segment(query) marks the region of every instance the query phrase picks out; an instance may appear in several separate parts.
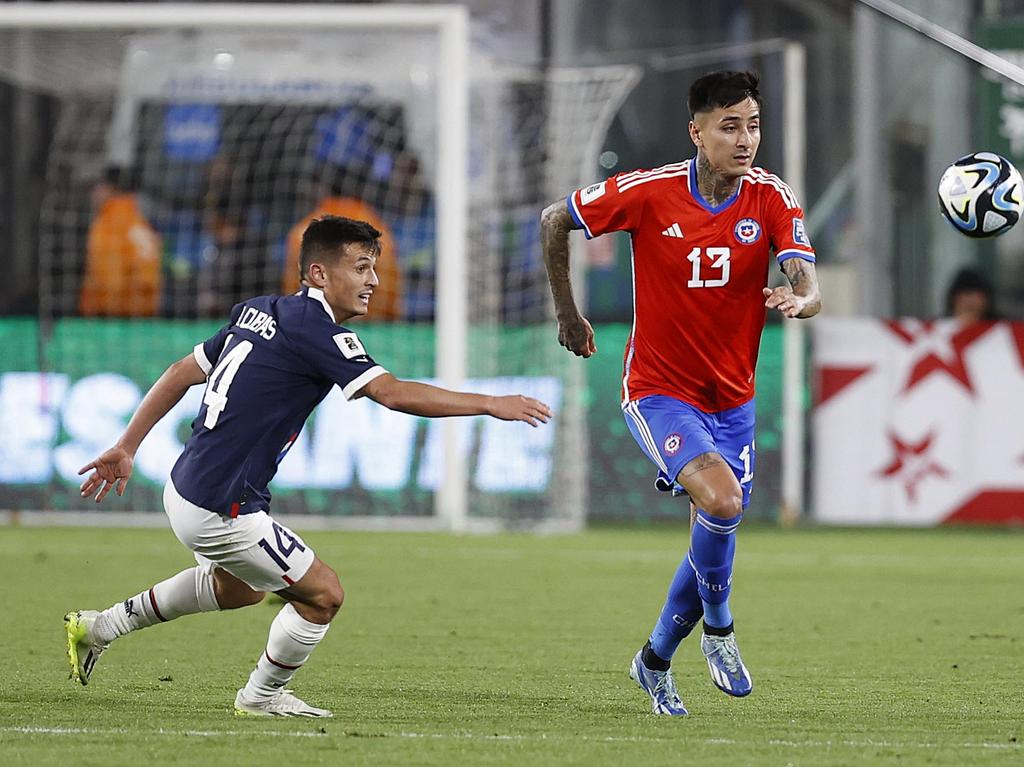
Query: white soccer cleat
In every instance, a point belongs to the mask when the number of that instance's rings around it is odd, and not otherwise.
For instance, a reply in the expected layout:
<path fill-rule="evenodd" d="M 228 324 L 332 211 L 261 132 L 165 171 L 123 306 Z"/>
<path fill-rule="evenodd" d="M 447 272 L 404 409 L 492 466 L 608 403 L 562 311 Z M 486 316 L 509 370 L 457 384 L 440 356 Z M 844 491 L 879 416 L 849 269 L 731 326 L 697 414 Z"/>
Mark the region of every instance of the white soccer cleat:
<path fill-rule="evenodd" d="M 94 624 L 101 613 L 93 610 L 71 611 L 64 616 L 67 638 L 67 656 L 72 669 L 69 678 L 79 682 L 84 686 L 88 684 L 92 672 L 99 657 L 108 647 L 109 643 L 101 642 L 96 639 L 93 632 Z"/>
<path fill-rule="evenodd" d="M 282 690 L 269 700 L 262 702 L 254 702 L 247 699 L 243 694 L 244 688 L 237 691 L 234 706 L 236 716 L 270 716 L 324 718 L 333 717 L 333 713 L 328 710 L 314 707 L 307 704 L 293 694 L 291 690 Z"/>

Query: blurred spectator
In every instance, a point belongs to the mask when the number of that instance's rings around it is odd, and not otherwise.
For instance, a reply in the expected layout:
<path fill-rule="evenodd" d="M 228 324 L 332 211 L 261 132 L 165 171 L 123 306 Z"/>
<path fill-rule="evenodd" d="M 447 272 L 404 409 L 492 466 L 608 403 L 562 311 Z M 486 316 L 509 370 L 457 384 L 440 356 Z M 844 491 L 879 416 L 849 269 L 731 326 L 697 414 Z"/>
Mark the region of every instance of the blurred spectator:
<path fill-rule="evenodd" d="M 203 230 L 211 235 L 213 247 L 201 263 L 198 279 L 198 312 L 200 316 L 218 317 L 229 313 L 232 306 L 249 294 L 263 292 L 259 279 L 261 271 L 254 258 L 257 249 L 246 246 L 245 203 L 238 198 L 238 191 L 249 186 L 244 169 L 237 168 L 223 155 L 211 161 L 207 174 L 207 186 L 203 199 Z"/>
<path fill-rule="evenodd" d="M 391 176 L 391 187 L 401 192 L 394 207 L 390 208 L 394 214 L 393 234 L 396 242 L 403 276 L 403 299 L 405 318 L 411 322 L 432 322 L 435 316 L 435 289 L 436 269 L 435 248 L 436 212 L 432 193 L 422 173 L 418 159 L 410 153 L 400 153 L 395 156 L 394 170 Z"/>
<path fill-rule="evenodd" d="M 991 284 L 985 276 L 974 269 L 964 268 L 956 274 L 948 289 L 946 303 L 946 315 L 955 319 L 962 328 L 978 322 L 995 320 L 1000 318 L 994 307 L 994 292 Z"/>
<path fill-rule="evenodd" d="M 110 168 L 91 190 L 90 200 L 94 216 L 88 232 L 85 272 L 79 298 L 79 312 L 85 316 L 153 316 L 159 313 L 162 284 L 161 263 L 161 239 L 142 212 L 127 169 Z"/>
<path fill-rule="evenodd" d="M 335 215 L 368 222 L 382 233 L 381 240 L 382 249 L 375 266 L 380 283 L 371 299 L 367 319 L 381 321 L 395 321 L 403 319 L 402 300 L 402 277 L 398 264 L 395 242 L 391 229 L 382 219 L 376 210 L 361 198 L 361 175 L 351 169 L 339 168 L 332 181 L 321 185 L 319 192 L 319 200 L 310 213 L 290 230 L 286 243 L 286 254 L 281 283 L 281 294 L 295 293 L 300 287 L 299 272 L 299 254 L 302 235 L 306 228 L 314 219 L 327 215 Z"/>

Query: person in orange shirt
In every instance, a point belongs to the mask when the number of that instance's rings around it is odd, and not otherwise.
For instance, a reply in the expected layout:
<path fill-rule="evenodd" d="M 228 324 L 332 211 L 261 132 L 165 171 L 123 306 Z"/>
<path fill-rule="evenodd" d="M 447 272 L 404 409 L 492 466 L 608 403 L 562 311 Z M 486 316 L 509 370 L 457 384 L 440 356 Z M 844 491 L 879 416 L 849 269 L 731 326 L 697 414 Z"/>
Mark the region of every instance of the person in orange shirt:
<path fill-rule="evenodd" d="M 110 168 L 90 192 L 94 218 L 89 228 L 86 255 L 86 267 L 79 297 L 79 311 L 84 316 L 156 316 L 160 309 L 162 286 L 161 260 L 162 244 L 159 236 L 143 215 L 136 196 L 125 182 L 126 170 Z"/>
<path fill-rule="evenodd" d="M 287 239 L 285 263 L 281 285 L 281 294 L 286 295 L 294 293 L 300 289 L 299 268 L 299 257 L 302 234 L 313 220 L 330 215 L 366 222 L 381 232 L 381 251 L 374 268 L 381 282 L 374 292 L 373 302 L 366 317 L 371 320 L 382 321 L 400 321 L 403 317 L 402 294 L 402 276 L 399 268 L 394 239 L 390 230 L 375 209 L 346 189 L 342 179 L 323 190 L 324 194 L 312 212 L 291 229 Z"/>

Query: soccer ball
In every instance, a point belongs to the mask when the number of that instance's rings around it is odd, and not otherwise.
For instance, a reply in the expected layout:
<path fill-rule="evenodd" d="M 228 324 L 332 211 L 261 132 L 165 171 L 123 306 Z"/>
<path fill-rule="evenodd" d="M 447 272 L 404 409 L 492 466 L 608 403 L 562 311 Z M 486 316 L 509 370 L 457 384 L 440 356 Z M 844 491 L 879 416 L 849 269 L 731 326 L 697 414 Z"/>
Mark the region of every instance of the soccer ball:
<path fill-rule="evenodd" d="M 938 190 L 939 207 L 943 215 L 959 232 L 973 238 L 984 238 L 998 236 L 1014 226 L 1024 211 L 1024 184 L 1018 171 L 1006 158 L 991 152 L 978 152 L 960 158 L 946 169 L 939 181 Z"/>

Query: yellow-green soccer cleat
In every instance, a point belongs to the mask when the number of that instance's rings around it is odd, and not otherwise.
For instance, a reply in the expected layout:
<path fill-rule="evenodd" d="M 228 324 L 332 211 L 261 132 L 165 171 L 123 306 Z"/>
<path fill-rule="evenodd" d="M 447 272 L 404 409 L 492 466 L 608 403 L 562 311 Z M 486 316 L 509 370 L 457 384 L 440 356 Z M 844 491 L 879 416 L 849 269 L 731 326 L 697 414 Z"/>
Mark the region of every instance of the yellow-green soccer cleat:
<path fill-rule="evenodd" d="M 98 641 L 93 634 L 93 627 L 100 613 L 92 610 L 70 611 L 64 617 L 67 639 L 67 655 L 71 668 L 69 677 L 85 686 L 89 682 L 92 672 L 99 657 L 110 644 Z"/>

